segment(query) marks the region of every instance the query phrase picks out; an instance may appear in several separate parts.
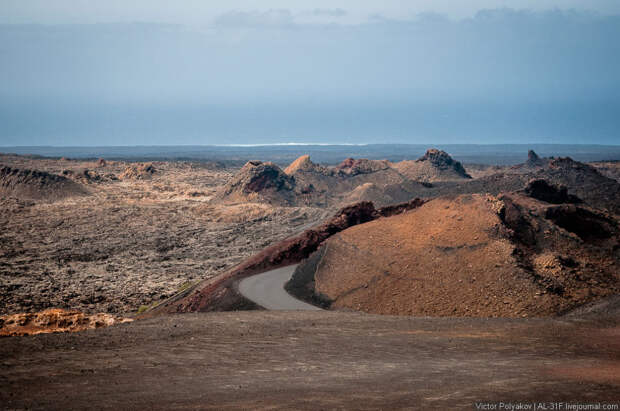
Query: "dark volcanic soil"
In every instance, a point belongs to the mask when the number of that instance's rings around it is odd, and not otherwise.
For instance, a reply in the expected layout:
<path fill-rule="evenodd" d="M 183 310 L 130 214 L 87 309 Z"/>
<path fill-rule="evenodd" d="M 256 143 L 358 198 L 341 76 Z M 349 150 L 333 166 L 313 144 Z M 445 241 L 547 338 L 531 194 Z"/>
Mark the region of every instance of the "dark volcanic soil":
<path fill-rule="evenodd" d="M 568 401 L 591 402 L 616 401 L 620 398 L 620 321 L 616 318 L 589 320 L 523 320 L 455 318 L 413 318 L 325 312 L 256 312 L 175 315 L 72 334 L 54 334 L 0 339 L 0 405 L 10 409 L 276 409 L 475 409 L 475 401 Z"/>

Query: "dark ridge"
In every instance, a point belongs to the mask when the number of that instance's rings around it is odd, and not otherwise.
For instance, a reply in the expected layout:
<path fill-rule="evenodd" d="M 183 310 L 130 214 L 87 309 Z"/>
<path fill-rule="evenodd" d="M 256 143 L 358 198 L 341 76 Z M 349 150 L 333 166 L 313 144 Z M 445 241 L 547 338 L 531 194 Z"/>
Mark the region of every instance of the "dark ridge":
<path fill-rule="evenodd" d="M 613 234 L 615 230 L 615 222 L 611 219 L 599 213 L 596 213 L 585 208 L 572 205 L 559 205 L 561 206 L 549 207 L 546 211 L 545 218 L 551 220 L 557 225 L 570 232 L 575 234 L 585 241 L 610 238 Z"/>
<path fill-rule="evenodd" d="M 528 183 L 524 190 L 525 194 L 531 197 L 545 202 L 554 204 L 573 203 L 582 203 L 581 199 L 573 195 L 569 195 L 567 187 L 562 185 L 555 185 L 550 183 L 544 179 L 531 179 Z"/>

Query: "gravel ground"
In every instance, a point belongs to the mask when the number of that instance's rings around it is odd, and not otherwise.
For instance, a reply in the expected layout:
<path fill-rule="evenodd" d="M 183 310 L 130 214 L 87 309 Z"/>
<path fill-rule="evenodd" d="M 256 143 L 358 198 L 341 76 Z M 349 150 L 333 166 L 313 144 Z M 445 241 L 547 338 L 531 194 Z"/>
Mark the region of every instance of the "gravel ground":
<path fill-rule="evenodd" d="M 137 321 L 108 328 L 81 332 L 0 339 L 0 404 L 6 409 L 323 409 L 474 409 L 476 401 L 558 401 L 589 402 L 620 401 L 620 317 L 589 319 L 525 319 L 421 318 L 369 315 L 339 312 L 277 312 L 255 311 L 202 314 L 188 314 Z"/>

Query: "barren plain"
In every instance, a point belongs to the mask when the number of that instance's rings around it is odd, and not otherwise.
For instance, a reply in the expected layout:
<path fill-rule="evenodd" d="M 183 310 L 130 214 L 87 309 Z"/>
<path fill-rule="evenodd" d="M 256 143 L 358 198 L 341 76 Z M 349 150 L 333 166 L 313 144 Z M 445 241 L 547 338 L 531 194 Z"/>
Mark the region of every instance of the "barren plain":
<path fill-rule="evenodd" d="M 3 155 L 0 164 L 22 170 L 39 170 L 57 175 L 68 175 L 87 191 L 87 195 L 71 196 L 53 201 L 47 198 L 31 199 L 10 195 L 1 195 L 0 234 L 0 314 L 38 311 L 52 307 L 76 309 L 89 313 L 102 312 L 128 315 L 168 297 L 193 283 L 221 272 L 276 241 L 283 239 L 326 216 L 324 209 L 305 207 L 280 207 L 251 203 L 212 205 L 208 201 L 216 190 L 227 182 L 235 171 L 210 164 L 178 162 L 159 162 L 151 164 L 153 172 L 139 172 L 140 164 L 119 162 L 42 159 Z"/>

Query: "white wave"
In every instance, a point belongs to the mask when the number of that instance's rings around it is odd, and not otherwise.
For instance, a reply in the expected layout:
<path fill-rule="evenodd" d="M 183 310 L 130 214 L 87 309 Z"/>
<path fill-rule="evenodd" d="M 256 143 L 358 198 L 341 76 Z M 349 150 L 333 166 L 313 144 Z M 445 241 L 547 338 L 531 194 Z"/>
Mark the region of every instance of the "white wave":
<path fill-rule="evenodd" d="M 286 143 L 266 143 L 244 144 L 216 144 L 213 146 L 224 147 L 251 147 L 274 146 L 367 146 L 369 143 L 311 143 L 303 142 L 299 143 L 293 142 Z"/>

